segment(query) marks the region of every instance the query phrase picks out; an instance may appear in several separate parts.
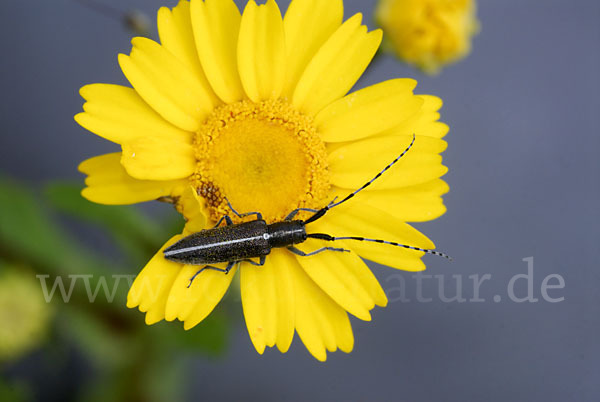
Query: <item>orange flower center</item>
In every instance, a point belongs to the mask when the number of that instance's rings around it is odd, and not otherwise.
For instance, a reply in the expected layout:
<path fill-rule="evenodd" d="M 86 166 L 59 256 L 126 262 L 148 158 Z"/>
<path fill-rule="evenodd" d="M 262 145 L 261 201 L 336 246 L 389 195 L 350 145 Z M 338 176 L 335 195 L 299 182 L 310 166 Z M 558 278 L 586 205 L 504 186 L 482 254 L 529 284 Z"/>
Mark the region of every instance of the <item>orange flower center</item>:
<path fill-rule="evenodd" d="M 282 220 L 295 208 L 318 208 L 323 205 L 330 188 L 326 149 L 310 118 L 298 112 L 284 100 L 269 100 L 258 103 L 243 101 L 217 108 L 197 133 L 195 139 L 195 154 L 197 161 L 197 169 L 191 180 L 198 193 L 206 202 L 210 217 L 214 222 L 227 213 L 235 221 L 240 221 L 226 204 L 228 199 L 238 213 L 261 212 L 267 223 Z"/>

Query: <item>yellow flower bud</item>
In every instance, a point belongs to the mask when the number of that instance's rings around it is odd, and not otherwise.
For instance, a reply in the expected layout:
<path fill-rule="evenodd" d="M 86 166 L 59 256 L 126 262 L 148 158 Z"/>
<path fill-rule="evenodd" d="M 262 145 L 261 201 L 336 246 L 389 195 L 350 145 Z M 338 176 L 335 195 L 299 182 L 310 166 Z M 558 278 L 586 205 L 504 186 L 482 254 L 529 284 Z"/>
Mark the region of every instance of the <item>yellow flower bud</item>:
<path fill-rule="evenodd" d="M 438 73 L 442 66 L 463 59 L 470 51 L 472 38 L 479 30 L 479 23 L 476 17 L 476 5 L 474 0 L 380 0 L 376 12 L 377 23 L 383 28 L 385 44 L 387 50 L 396 54 L 400 59 L 421 69 L 426 73 L 431 74 Z"/>
<path fill-rule="evenodd" d="M 0 323 L 0 361 L 14 360 L 22 356 L 40 344 L 48 327 L 52 313 L 51 306 L 45 302 L 40 286 L 33 273 L 14 270 L 0 271 Z"/>

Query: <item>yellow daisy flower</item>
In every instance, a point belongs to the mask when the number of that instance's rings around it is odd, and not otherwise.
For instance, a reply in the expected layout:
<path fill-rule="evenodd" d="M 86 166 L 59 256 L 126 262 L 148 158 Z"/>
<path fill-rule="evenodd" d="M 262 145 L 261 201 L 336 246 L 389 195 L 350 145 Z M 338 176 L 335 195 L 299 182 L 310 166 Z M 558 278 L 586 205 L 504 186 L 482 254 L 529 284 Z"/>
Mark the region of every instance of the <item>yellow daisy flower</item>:
<path fill-rule="evenodd" d="M 268 346 L 287 352 L 296 330 L 313 357 L 325 361 L 327 351 L 352 351 L 354 340 L 347 312 L 363 320 L 371 320 L 370 309 L 387 304 L 386 294 L 359 255 L 375 262 L 410 271 L 423 271 L 422 252 L 367 242 L 338 242 L 352 253 L 325 252 L 309 257 L 298 257 L 285 249 L 273 249 L 262 268 L 245 264 L 227 274 L 207 269 L 188 284 L 200 267 L 165 260 L 162 250 L 186 235 L 214 226 L 225 213 L 240 222 L 228 207 L 227 200 L 240 212 L 260 211 L 268 223 L 280 221 L 295 208 L 322 208 L 336 195 L 347 195 L 371 178 L 408 146 L 416 133 L 415 145 L 397 164 L 365 191 L 308 226 L 312 232 L 380 238 L 423 248 L 434 248 L 432 242 L 405 222 L 431 220 L 446 212 L 441 197 L 449 188 L 440 178 L 447 171 L 439 154 L 446 148 L 447 126 L 439 121 L 440 98 L 413 94 L 416 82 L 409 79 L 394 79 L 348 94 L 380 46 L 381 30 L 368 32 L 359 13 L 343 22 L 343 0 L 293 0 L 283 18 L 275 0 L 259 6 L 250 0 L 242 15 L 231 0 L 181 1 L 174 9 L 161 8 L 158 13 L 159 43 L 135 37 L 130 55 L 119 55 L 119 64 L 133 88 L 98 83 L 81 88 L 85 111 L 74 118 L 81 126 L 122 146 L 122 152 L 94 157 L 82 163 L 79 170 L 88 175 L 82 195 L 95 203 L 124 204 L 159 199 L 172 201 L 187 221 L 184 233 L 171 239 L 149 262 L 136 279 L 129 293 L 128 306 L 146 313 L 146 323 L 179 319 L 187 330 L 198 324 L 213 310 L 228 289 L 236 271 L 240 270 L 242 306 L 251 340 L 259 354 Z M 311 239 L 299 246 L 307 252 L 322 247 L 323 240 Z"/>
<path fill-rule="evenodd" d="M 427 73 L 436 74 L 444 65 L 463 59 L 470 51 L 472 38 L 479 30 L 479 23 L 476 17 L 476 5 L 475 0 L 379 0 L 376 12 L 376 20 L 383 29 L 386 37 L 386 48 L 407 63 L 415 65 Z"/>

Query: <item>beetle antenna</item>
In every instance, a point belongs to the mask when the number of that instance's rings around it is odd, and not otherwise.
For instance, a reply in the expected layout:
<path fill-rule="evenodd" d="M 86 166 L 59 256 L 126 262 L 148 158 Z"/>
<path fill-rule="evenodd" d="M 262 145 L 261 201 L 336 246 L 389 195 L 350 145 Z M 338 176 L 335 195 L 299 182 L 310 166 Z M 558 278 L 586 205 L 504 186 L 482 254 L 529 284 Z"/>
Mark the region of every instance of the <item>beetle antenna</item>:
<path fill-rule="evenodd" d="M 361 187 L 350 194 L 340 201 L 336 202 L 334 201 L 316 212 L 309 218 L 303 223 L 307 224 L 313 222 L 319 219 L 326 214 L 327 211 L 347 201 L 355 196 L 355 195 L 369 186 L 385 172 L 389 169 L 396 163 L 410 150 L 414 143 L 416 138 L 415 134 L 414 134 L 411 142 L 405 150 L 395 159 L 374 177 L 366 183 Z"/>
<path fill-rule="evenodd" d="M 314 233 L 310 234 L 306 234 L 308 238 L 313 238 L 327 241 L 346 240 L 364 241 L 371 242 L 381 243 L 413 250 L 425 252 L 427 254 L 431 254 L 446 258 L 452 261 L 452 258 L 444 253 L 429 249 L 425 249 L 417 247 L 401 244 L 394 242 L 377 239 L 373 239 L 361 237 L 352 236 L 340 237 L 334 237 L 327 234 L 319 233 Z"/>

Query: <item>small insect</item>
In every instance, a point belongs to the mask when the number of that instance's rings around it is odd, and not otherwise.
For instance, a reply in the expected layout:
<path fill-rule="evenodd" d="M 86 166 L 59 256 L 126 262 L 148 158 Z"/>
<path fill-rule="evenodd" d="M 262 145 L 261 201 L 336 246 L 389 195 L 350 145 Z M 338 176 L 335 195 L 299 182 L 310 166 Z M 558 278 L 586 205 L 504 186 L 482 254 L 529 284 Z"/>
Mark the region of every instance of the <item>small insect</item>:
<path fill-rule="evenodd" d="M 238 213 L 227 200 L 229 207 L 234 214 L 240 218 L 255 215 L 256 220 L 238 224 L 234 224 L 228 215 L 223 216 L 212 229 L 203 230 L 185 237 L 164 250 L 164 257 L 169 260 L 190 265 L 204 265 L 190 280 L 189 287 L 197 276 L 205 270 L 210 269 L 222 272 L 227 274 L 236 263 L 247 262 L 253 265 L 260 266 L 264 265 L 267 256 L 272 248 L 285 247 L 291 252 L 300 256 L 311 256 L 325 251 L 344 252 L 350 251 L 342 248 L 325 247 L 306 253 L 294 247 L 310 238 L 328 241 L 345 240 L 350 240 L 374 242 L 415 250 L 452 259 L 441 252 L 383 240 L 352 236 L 344 237 L 336 237 L 322 233 L 306 233 L 306 225 L 321 218 L 331 209 L 347 201 L 371 184 L 403 157 L 411 148 L 415 141 L 415 135 L 409 145 L 400 155 L 373 178 L 357 190 L 350 194 L 340 201 L 336 202 L 336 198 L 326 206 L 318 210 L 305 208 L 299 208 L 292 211 L 283 221 L 267 224 L 259 212 Z M 305 220 L 292 220 L 301 211 L 313 212 L 312 216 Z M 228 262 L 227 268 L 218 268 L 209 264 Z M 227 226 L 220 226 L 224 219 Z M 251 258 L 259 258 L 258 262 L 251 260 Z"/>

